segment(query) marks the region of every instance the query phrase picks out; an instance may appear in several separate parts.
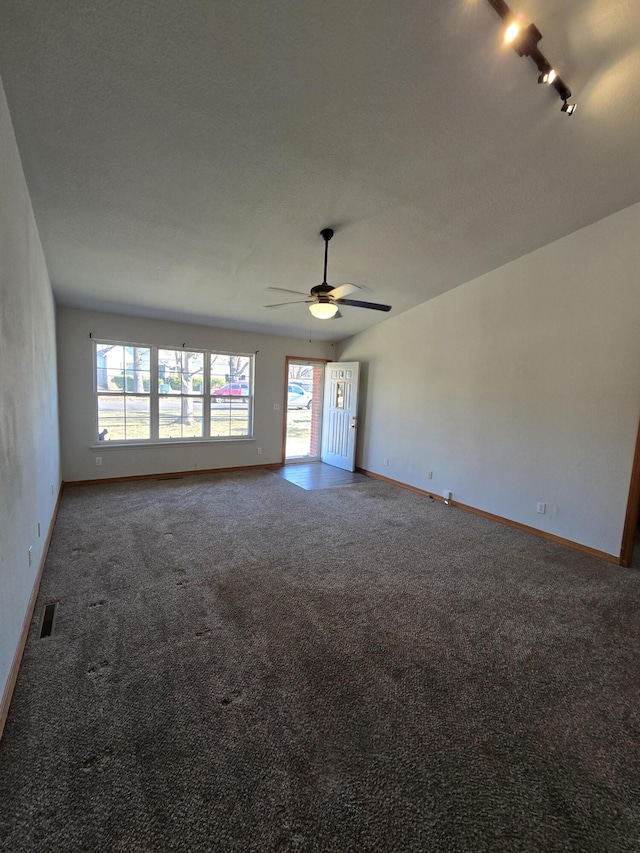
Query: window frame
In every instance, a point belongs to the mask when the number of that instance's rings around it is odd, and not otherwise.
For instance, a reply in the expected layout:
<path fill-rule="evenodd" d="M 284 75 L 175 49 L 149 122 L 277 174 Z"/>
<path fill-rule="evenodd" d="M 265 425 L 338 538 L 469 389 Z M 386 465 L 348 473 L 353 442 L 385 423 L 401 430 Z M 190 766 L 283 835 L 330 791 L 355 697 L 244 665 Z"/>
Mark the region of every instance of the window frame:
<path fill-rule="evenodd" d="M 94 435 L 95 447 L 115 446 L 196 444 L 254 440 L 255 368 L 255 352 L 235 352 L 209 348 L 154 344 L 92 338 L 92 358 L 94 413 Z M 226 356 L 247 359 L 248 394 L 228 399 L 247 402 L 247 435 L 211 435 L 211 409 L 213 397 L 211 383 L 211 356 Z M 126 391 L 126 378 L 122 393 L 98 388 L 98 350 L 106 346 L 144 349 L 149 350 L 149 391 L 144 394 Z M 149 400 L 149 438 L 100 439 L 99 399 L 107 396 L 120 397 L 142 396 Z M 186 351 L 201 354 L 203 363 L 202 391 L 195 394 L 161 394 L 159 378 L 159 351 L 179 352 Z M 202 400 L 202 436 L 160 437 L 160 398 L 165 399 L 169 396 L 181 401 L 185 396 Z M 127 374 L 125 360 L 124 371 L 125 378 Z"/>
<path fill-rule="evenodd" d="M 148 344 L 101 340 L 95 340 L 93 350 L 93 377 L 94 399 L 94 437 L 101 447 L 107 444 L 120 444 L 147 443 L 151 441 L 152 431 L 151 426 L 153 418 L 152 406 L 153 370 L 153 360 L 152 347 Z M 125 402 L 127 398 L 141 398 L 149 401 L 149 439 L 137 437 L 103 441 L 99 437 L 99 401 L 101 397 L 123 398 Z M 149 351 L 149 390 L 141 392 L 127 391 L 127 375 L 126 356 L 122 366 L 123 370 L 122 374 L 124 378 L 122 390 L 111 390 L 98 387 L 98 370 L 103 368 L 108 378 L 108 367 L 98 368 L 97 358 L 99 349 L 105 347 L 118 347 L 134 349 L 143 349 Z M 126 402 L 124 409 L 126 422 Z"/>
<path fill-rule="evenodd" d="M 207 417 L 209 418 L 208 429 L 209 440 L 221 441 L 244 440 L 253 437 L 253 414 L 254 392 L 255 360 L 255 354 L 241 353 L 232 353 L 216 350 L 209 350 L 206 354 L 208 355 L 209 385 L 209 391 L 207 401 Z M 229 386 L 238 385 L 242 391 L 245 384 L 248 389 L 248 393 L 221 395 L 215 393 L 211 386 L 211 376 L 212 356 L 225 356 L 239 358 L 248 358 L 249 374 L 248 379 L 230 379 L 225 383 Z M 233 403 L 247 403 L 247 436 L 233 436 L 229 435 L 213 436 L 211 430 L 211 418 L 212 406 L 221 399 L 223 403 L 228 401 L 229 415 L 233 410 Z"/>

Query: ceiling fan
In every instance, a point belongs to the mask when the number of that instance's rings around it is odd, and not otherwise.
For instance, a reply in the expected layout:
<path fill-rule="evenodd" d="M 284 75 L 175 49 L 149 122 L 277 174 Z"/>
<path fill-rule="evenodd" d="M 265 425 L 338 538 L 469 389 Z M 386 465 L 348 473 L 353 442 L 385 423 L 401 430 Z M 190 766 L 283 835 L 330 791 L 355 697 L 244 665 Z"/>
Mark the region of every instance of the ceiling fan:
<path fill-rule="evenodd" d="M 268 308 L 276 308 L 291 304 L 308 304 L 311 314 L 318 319 L 328 319 L 341 317 L 338 305 L 342 305 L 370 309 L 387 312 L 391 310 L 391 306 L 387 305 L 343 298 L 349 294 L 362 288 L 356 285 L 347 283 L 334 288 L 327 283 L 327 272 L 328 244 L 334 234 L 333 228 L 326 228 L 319 232 L 325 242 L 324 261 L 324 274 L 322 283 L 312 288 L 308 295 L 302 292 L 278 287 L 269 287 L 267 290 L 304 295 L 306 299 L 264 306 Z"/>

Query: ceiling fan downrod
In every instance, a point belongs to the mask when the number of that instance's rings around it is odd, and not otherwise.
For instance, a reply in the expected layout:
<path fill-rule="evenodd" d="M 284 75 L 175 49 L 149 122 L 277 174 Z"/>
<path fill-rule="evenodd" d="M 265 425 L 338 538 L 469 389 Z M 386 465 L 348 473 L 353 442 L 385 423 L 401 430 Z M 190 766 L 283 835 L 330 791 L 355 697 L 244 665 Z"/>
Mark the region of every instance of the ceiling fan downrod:
<path fill-rule="evenodd" d="M 319 298 L 328 293 L 333 289 L 327 282 L 328 256 L 328 244 L 334 234 L 334 230 L 330 228 L 325 228 L 321 230 L 320 234 L 325 242 L 324 261 L 324 266 L 323 281 L 321 285 L 316 286 L 311 289 L 311 294 Z M 331 300 L 325 299 L 325 303 Z"/>

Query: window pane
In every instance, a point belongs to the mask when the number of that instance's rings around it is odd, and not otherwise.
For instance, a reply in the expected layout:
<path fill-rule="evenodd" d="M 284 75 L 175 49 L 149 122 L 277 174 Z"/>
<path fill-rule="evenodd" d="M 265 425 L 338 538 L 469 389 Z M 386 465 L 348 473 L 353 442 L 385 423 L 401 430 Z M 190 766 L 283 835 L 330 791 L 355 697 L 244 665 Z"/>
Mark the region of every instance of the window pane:
<path fill-rule="evenodd" d="M 210 368 L 211 388 L 212 392 L 228 383 L 230 380 L 229 355 L 221 355 L 211 354 L 210 359 Z"/>
<path fill-rule="evenodd" d="M 204 354 L 200 352 L 194 352 L 183 350 L 166 350 L 160 349 L 158 353 L 158 371 L 159 393 L 164 394 L 201 394 L 203 390 L 203 376 Z"/>
<path fill-rule="evenodd" d="M 201 394 L 203 390 L 203 353 L 188 352 L 184 352 L 181 376 L 181 389 L 183 394 Z"/>
<path fill-rule="evenodd" d="M 124 440 L 125 434 L 124 398 L 115 396 L 102 396 L 101 394 L 98 398 L 98 432 L 104 441 L 115 440 Z"/>
<path fill-rule="evenodd" d="M 203 437 L 202 398 L 193 397 L 165 396 L 159 398 L 159 439 L 172 439 L 190 437 Z"/>
<path fill-rule="evenodd" d="M 124 369 L 124 347 L 117 345 L 99 345 L 96 345 L 96 386 L 99 391 L 118 390 L 116 385 L 112 381 L 114 376 L 121 375 Z"/>
<path fill-rule="evenodd" d="M 250 402 L 248 397 L 220 397 L 211 399 L 211 437 L 222 437 L 245 436 L 250 435 L 249 428 Z"/>
<path fill-rule="evenodd" d="M 96 350 L 96 386 L 99 391 L 110 391 L 118 393 L 133 393 L 140 394 L 149 393 L 150 379 L 150 349 L 146 347 L 138 347 L 118 345 L 97 345 Z"/>
<path fill-rule="evenodd" d="M 125 392 L 140 394 L 149 392 L 150 368 L 150 349 L 147 347 L 137 347 L 125 346 L 125 371 L 126 379 Z"/>
<path fill-rule="evenodd" d="M 150 421 L 149 400 L 148 396 L 134 396 L 98 395 L 98 432 L 102 441 L 144 440 L 150 438 Z"/>
<path fill-rule="evenodd" d="M 144 397 L 133 395 L 125 397 L 126 433 L 126 439 L 131 440 L 144 440 L 150 438 L 150 401 L 148 396 Z"/>
<path fill-rule="evenodd" d="M 217 354 L 212 353 L 210 356 L 210 364 L 211 386 L 212 393 L 226 385 L 238 383 L 250 386 L 251 378 L 252 357 L 241 355 Z"/>
<path fill-rule="evenodd" d="M 179 372 L 181 368 L 181 361 L 176 362 L 176 358 L 180 359 L 181 353 L 170 350 L 159 349 L 158 354 L 158 375 L 159 393 L 164 394 L 180 393 L 180 385 Z"/>

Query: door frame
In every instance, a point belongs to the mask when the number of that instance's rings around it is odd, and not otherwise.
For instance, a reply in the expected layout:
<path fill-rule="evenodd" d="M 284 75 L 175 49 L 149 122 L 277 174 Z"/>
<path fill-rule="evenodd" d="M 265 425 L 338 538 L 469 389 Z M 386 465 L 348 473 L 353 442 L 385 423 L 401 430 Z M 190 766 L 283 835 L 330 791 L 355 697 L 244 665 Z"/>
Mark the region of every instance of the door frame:
<path fill-rule="evenodd" d="M 286 449 L 287 427 L 287 410 L 289 375 L 289 367 L 291 362 L 296 363 L 304 363 L 325 365 L 330 362 L 330 359 L 304 356 L 293 356 L 287 355 L 285 358 L 285 374 L 283 392 L 283 403 L 282 407 L 283 415 L 282 445 L 281 462 L 283 466 L 286 464 Z"/>
<path fill-rule="evenodd" d="M 622 539 L 620 555 L 620 565 L 624 567 L 630 567 L 632 561 L 636 531 L 640 509 L 640 423 L 639 423 L 632 469 L 628 500 Z"/>

